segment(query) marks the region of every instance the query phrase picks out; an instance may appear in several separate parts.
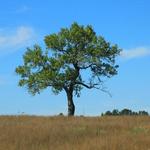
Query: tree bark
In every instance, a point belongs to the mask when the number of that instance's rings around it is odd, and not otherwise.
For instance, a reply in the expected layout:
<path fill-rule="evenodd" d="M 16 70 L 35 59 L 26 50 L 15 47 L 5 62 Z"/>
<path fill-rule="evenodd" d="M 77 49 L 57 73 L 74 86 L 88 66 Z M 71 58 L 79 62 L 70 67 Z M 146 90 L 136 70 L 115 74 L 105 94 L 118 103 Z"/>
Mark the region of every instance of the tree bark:
<path fill-rule="evenodd" d="M 75 106 L 73 100 L 73 91 L 68 91 L 67 93 L 68 107 L 68 116 L 74 116 L 75 110 Z"/>
<path fill-rule="evenodd" d="M 78 66 L 76 62 L 74 65 L 73 63 L 75 70 L 75 72 L 71 78 L 70 77 L 71 82 L 69 86 L 67 87 L 68 86 L 64 86 L 64 90 L 65 90 L 67 94 L 68 106 L 68 116 L 74 116 L 75 110 L 75 106 L 73 100 L 73 94 L 75 82 L 76 80 L 79 76 L 79 72 L 80 68 Z"/>

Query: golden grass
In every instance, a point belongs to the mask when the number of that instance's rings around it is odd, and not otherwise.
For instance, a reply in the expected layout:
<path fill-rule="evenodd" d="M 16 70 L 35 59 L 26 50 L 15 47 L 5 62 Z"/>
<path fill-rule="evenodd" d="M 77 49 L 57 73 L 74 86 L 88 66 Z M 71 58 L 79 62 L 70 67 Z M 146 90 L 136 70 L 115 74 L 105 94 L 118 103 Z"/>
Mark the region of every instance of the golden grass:
<path fill-rule="evenodd" d="M 104 116 L 106 117 L 45 117 L 23 116 L 0 116 L 0 150 L 150 150 L 150 117 L 147 116 L 143 117 L 133 116 L 129 117 L 125 116 L 111 117 Z"/>

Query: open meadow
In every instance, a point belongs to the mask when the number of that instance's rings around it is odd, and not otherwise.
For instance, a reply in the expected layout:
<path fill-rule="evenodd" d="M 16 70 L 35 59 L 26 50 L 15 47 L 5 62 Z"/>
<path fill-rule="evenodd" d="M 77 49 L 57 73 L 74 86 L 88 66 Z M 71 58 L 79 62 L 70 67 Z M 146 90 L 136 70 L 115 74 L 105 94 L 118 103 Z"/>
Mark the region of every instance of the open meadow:
<path fill-rule="evenodd" d="M 150 150 L 150 117 L 146 116 L 128 116 L 114 117 L 110 116 L 110 117 L 106 116 L 102 117 L 62 117 L 46 117 L 24 116 L 0 116 L 0 150 Z"/>

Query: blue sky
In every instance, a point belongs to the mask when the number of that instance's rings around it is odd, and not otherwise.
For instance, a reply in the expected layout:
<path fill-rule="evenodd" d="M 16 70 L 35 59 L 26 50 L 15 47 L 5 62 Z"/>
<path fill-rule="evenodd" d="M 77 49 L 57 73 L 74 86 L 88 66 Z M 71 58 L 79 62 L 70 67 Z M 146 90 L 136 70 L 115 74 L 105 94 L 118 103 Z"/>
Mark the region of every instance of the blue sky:
<path fill-rule="evenodd" d="M 150 43 L 150 1 L 148 0 L 114 0 L 57 0 L 46 0 L 42 1 L 32 0 L 19 0 L 7 1 L 1 0 L 0 11 L 0 90 L 0 114 L 20 114 L 23 112 L 27 114 L 48 115 L 54 115 L 62 112 L 67 115 L 67 100 L 64 92 L 57 96 L 52 93 L 50 89 L 43 91 L 40 95 L 32 96 L 28 94 L 26 89 L 17 86 L 19 78 L 15 73 L 15 67 L 22 64 L 22 56 L 26 50 L 26 47 L 31 46 L 38 42 L 44 49 L 44 44 L 43 39 L 45 35 L 59 31 L 61 27 L 68 27 L 75 21 L 83 25 L 91 24 L 98 35 L 104 36 L 106 40 L 110 41 L 113 44 L 117 44 L 123 51 L 117 62 L 120 67 L 118 71 L 118 75 L 106 81 L 105 85 L 111 93 L 113 97 L 109 97 L 107 94 L 97 90 L 83 90 L 80 98 L 73 98 L 76 106 L 76 115 L 98 115 L 107 110 L 129 108 L 135 110 L 147 110 L 150 114 Z"/>

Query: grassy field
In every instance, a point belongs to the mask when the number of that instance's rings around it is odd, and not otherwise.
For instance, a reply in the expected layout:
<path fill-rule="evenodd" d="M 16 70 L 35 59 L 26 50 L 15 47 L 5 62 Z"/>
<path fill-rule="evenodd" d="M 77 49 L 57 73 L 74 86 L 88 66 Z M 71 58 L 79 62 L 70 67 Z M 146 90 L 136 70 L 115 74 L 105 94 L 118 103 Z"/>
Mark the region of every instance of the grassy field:
<path fill-rule="evenodd" d="M 140 117 L 136 116 L 128 117 L 127 116 L 121 117 L 45 117 L 23 116 L 0 116 L 0 150 L 150 150 L 150 117 Z"/>

